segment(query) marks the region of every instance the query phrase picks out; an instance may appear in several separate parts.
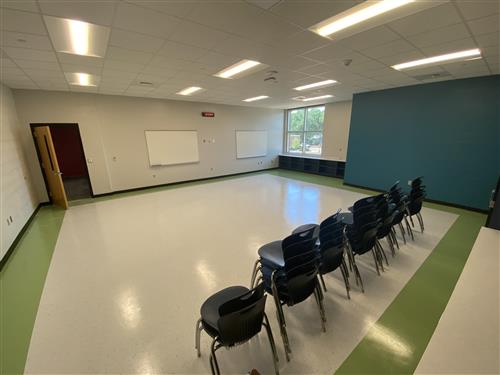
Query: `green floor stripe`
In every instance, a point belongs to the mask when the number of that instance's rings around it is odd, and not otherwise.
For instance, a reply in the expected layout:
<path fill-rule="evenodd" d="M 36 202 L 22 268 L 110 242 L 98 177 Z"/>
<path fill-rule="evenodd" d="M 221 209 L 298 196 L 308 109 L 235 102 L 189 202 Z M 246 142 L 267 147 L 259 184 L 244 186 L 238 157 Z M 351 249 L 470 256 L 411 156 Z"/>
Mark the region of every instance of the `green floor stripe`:
<path fill-rule="evenodd" d="M 431 338 L 467 260 L 480 228 L 485 224 L 486 215 L 475 212 L 432 203 L 424 203 L 428 207 L 460 215 L 433 251 L 366 335 L 335 373 L 336 375 L 353 374 L 363 375 L 368 374 L 413 374 Z M 307 182 L 375 195 L 375 192 L 342 185 L 343 180 L 279 170 L 271 173 L 279 176 L 297 179 Z"/>
<path fill-rule="evenodd" d="M 441 205 L 425 203 L 428 207 L 458 214 L 459 217 L 431 254 L 371 329 L 338 370 L 335 374 L 412 374 L 418 363 L 431 337 L 467 259 L 480 227 L 484 224 L 487 215 Z M 64 215 L 64 211 L 51 207 L 43 207 L 36 216 L 0 274 L 0 374 L 22 374 L 24 369 L 35 319 L 45 280 Z M 273 170 L 249 174 L 269 174 L 365 194 L 377 194 L 373 191 L 343 185 L 343 181 L 339 179 L 283 170 Z M 183 187 L 192 186 L 244 177 L 249 175 L 238 175 L 209 180 L 203 180 L 142 190 L 71 202 L 72 206 L 97 202 Z"/>
<path fill-rule="evenodd" d="M 64 211 L 53 207 L 42 207 L 36 215 L 0 273 L 0 374 L 23 374 L 33 328 L 45 280 L 64 215 Z"/>

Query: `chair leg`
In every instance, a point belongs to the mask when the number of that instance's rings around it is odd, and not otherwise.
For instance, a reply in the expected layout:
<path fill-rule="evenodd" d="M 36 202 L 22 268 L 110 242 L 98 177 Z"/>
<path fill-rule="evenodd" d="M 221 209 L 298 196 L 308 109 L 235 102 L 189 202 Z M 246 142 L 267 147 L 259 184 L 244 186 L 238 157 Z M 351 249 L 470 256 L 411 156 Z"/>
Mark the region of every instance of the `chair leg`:
<path fill-rule="evenodd" d="M 319 274 L 319 275 L 321 282 L 322 285 L 325 292 L 327 292 L 327 290 L 325 282 L 322 274 Z"/>
<path fill-rule="evenodd" d="M 355 257 L 353 253 L 352 258 L 353 264 L 353 268 L 355 276 L 356 285 L 360 286 L 362 293 L 364 293 L 364 287 L 360 272 L 355 261 Z"/>
<path fill-rule="evenodd" d="M 268 320 L 266 314 L 264 314 L 264 319 L 263 326 L 265 327 L 268 339 L 271 347 L 273 358 L 273 362 L 275 370 L 275 375 L 279 375 L 279 365 L 278 367 L 279 360 L 271 328 Z"/>
<path fill-rule="evenodd" d="M 342 265 L 346 274 L 347 278 L 349 278 L 350 274 L 349 276 L 349 271 L 347 265 L 345 261 L 345 259 L 343 256 L 342 261 Z M 352 273 L 352 268 L 351 271 Z"/>
<path fill-rule="evenodd" d="M 275 282 L 275 270 L 271 277 L 271 281 L 272 285 L 271 286 L 275 303 L 278 322 L 283 343 L 287 362 L 291 361 L 289 355 L 291 352 L 288 337 L 286 330 L 286 324 L 280 300 L 279 301 L 278 291 Z"/>
<path fill-rule="evenodd" d="M 260 259 L 257 259 L 255 263 L 252 271 L 250 287 L 252 288 L 254 287 L 255 281 L 257 275 L 260 262 Z"/>
<path fill-rule="evenodd" d="M 375 248 L 372 248 L 372 253 L 374 260 L 376 268 L 377 275 L 378 274 L 380 277 L 380 272 L 378 263 L 379 263 L 378 259 L 376 258 L 378 258 L 375 251 Z"/>
<path fill-rule="evenodd" d="M 422 234 L 424 231 L 424 226 L 423 219 L 419 211 L 416 215 L 418 219 L 420 226 Z"/>
<path fill-rule="evenodd" d="M 212 343 L 211 348 L 211 352 L 210 361 L 212 372 L 215 375 L 220 375 L 220 370 L 215 353 L 218 348 L 216 347 L 217 339 L 215 338 Z"/>
<path fill-rule="evenodd" d="M 406 215 L 405 218 L 404 218 L 407 230 L 407 231 L 410 235 L 411 238 L 414 242 L 414 237 L 413 232 L 409 224 Z"/>
<path fill-rule="evenodd" d="M 387 266 L 389 266 L 388 260 L 384 249 L 378 240 L 377 238 L 376 242 L 376 246 L 378 245 L 379 252 L 380 256 L 380 262 L 382 271 L 385 272 L 383 265 L 383 260 L 385 260 Z M 389 241 L 389 245 L 392 246 L 392 245 Z M 392 247 L 391 250 L 392 252 Z"/>
<path fill-rule="evenodd" d="M 326 317 L 323 306 L 321 296 L 320 298 L 319 284 L 314 290 L 314 294 L 316 301 L 318 305 L 322 327 L 323 332 L 326 332 Z"/>
<path fill-rule="evenodd" d="M 410 218 L 411 225 L 414 229 L 414 222 L 412 217 L 410 214 L 409 218 Z"/>
<path fill-rule="evenodd" d="M 347 298 L 350 299 L 350 288 L 348 278 L 346 275 L 345 265 L 343 264 L 341 264 L 339 268 L 340 268 L 342 274 L 346 289 L 347 294 Z"/>
<path fill-rule="evenodd" d="M 404 228 L 401 222 L 398 225 L 404 242 L 405 245 L 406 243 L 406 238 Z"/>
<path fill-rule="evenodd" d="M 398 242 L 395 229 L 393 226 L 391 229 L 391 233 L 393 241 L 396 246 L 399 251 L 400 249 L 399 242 Z"/>
<path fill-rule="evenodd" d="M 201 355 L 200 342 L 200 336 L 201 332 L 203 329 L 202 323 L 202 319 L 201 318 L 197 321 L 196 325 L 195 338 L 195 348 L 197 351 L 197 357 L 200 357 Z"/>

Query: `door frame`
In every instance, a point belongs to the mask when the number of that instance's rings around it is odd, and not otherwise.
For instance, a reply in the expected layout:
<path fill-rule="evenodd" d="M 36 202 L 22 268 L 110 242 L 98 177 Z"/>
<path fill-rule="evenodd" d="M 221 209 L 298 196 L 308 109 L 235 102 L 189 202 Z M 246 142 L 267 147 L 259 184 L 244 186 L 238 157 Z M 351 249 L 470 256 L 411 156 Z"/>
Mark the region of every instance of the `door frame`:
<path fill-rule="evenodd" d="M 95 197 L 92 186 L 87 164 L 87 159 L 85 153 L 81 136 L 80 128 L 78 123 L 30 123 L 30 130 L 31 134 L 35 147 L 39 163 L 43 177 L 47 194 L 51 203 L 52 203 L 52 198 L 50 197 L 49 190 L 48 182 L 44 172 L 41 166 L 41 159 L 40 152 L 36 140 L 34 136 L 34 128 L 43 126 L 47 126 L 51 129 L 56 126 L 75 126 L 78 132 L 80 147 L 82 153 L 85 160 L 85 168 L 86 176 L 88 180 L 90 189 L 91 198 Z M 57 149 L 56 151 L 56 157 L 57 155 Z M 63 183 L 64 186 L 64 180 Z"/>

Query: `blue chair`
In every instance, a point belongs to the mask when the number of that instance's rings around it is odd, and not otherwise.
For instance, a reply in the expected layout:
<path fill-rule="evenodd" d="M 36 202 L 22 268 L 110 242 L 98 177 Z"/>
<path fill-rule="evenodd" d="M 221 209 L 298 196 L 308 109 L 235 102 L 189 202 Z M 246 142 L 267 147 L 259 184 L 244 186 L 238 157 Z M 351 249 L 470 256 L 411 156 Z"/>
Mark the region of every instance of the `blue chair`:
<path fill-rule="evenodd" d="M 213 340 L 211 346 L 210 363 L 212 374 L 221 374 L 216 356 L 216 351 L 222 347 L 232 347 L 246 342 L 258 334 L 264 325 L 273 355 L 273 361 L 276 375 L 279 375 L 277 351 L 269 322 L 265 312 L 266 295 L 264 293 L 264 285 L 260 284 L 252 290 L 242 286 L 235 286 L 226 288 L 209 297 L 203 304 L 200 311 L 201 316 L 196 325 L 195 346 L 199 358 L 201 356 L 200 341 L 200 333 L 204 330 Z"/>

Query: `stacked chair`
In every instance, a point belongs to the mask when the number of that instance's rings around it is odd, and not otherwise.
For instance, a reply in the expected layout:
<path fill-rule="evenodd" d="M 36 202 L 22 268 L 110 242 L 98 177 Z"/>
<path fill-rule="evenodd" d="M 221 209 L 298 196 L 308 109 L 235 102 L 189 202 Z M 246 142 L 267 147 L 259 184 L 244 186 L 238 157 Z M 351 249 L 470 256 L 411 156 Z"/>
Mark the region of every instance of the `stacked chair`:
<path fill-rule="evenodd" d="M 200 343 L 200 334 L 203 330 L 213 338 L 211 346 L 210 363 L 212 374 L 221 374 L 215 352 L 222 347 L 230 347 L 247 342 L 261 331 L 262 327 L 265 328 L 271 348 L 276 375 L 279 375 L 277 351 L 268 319 L 265 313 L 266 296 L 264 292 L 264 285 L 260 284 L 252 290 L 242 286 L 235 286 L 226 288 L 209 297 L 203 304 L 200 311 L 201 316 L 196 325 L 195 347 L 199 358 L 201 356 Z"/>
<path fill-rule="evenodd" d="M 265 290 L 274 297 L 277 313 L 277 317 L 284 346 L 287 362 L 291 351 L 290 342 L 288 337 L 283 307 L 285 305 L 292 306 L 304 301 L 313 295 L 319 307 L 322 329 L 326 332 L 326 316 L 323 304 L 323 295 L 318 281 L 319 261 L 318 253 L 315 246 L 317 240 L 314 236 L 315 227 L 293 234 L 280 241 L 275 241 L 262 246 L 258 251 L 259 257 L 252 275 L 252 283 L 255 283 L 257 273 L 260 269 Z"/>
<path fill-rule="evenodd" d="M 398 226 L 400 230 L 404 243 L 406 244 L 406 234 L 410 235 L 413 240 L 414 238 L 413 233 L 409 223 L 407 219 L 408 212 L 407 207 L 407 201 L 406 197 L 402 192 L 399 186 L 399 181 L 397 181 L 390 189 L 388 193 L 389 195 L 389 202 L 394 205 L 394 206 L 397 211 L 394 216 L 393 223 L 393 227 Z M 406 231 L 403 225 L 403 219 L 405 223 Z"/>
<path fill-rule="evenodd" d="M 422 234 L 424 229 L 424 224 L 422 216 L 420 212 L 421 210 L 423 201 L 426 195 L 425 187 L 422 183 L 422 177 L 419 177 L 411 181 L 411 190 L 408 198 L 407 205 L 407 210 L 412 226 L 414 226 L 412 217 L 415 215 L 418 219 L 420 226 Z"/>
<path fill-rule="evenodd" d="M 313 295 L 319 308 L 322 330 L 326 332 L 326 315 L 323 304 L 324 297 L 322 288 L 327 291 L 323 276 L 340 268 L 349 300 L 350 298 L 349 270 L 354 273 L 356 283 L 364 293 L 363 282 L 354 257 L 371 252 L 373 257 L 377 274 L 384 270 L 384 263 L 389 264 L 384 249 L 379 240 L 386 238 L 393 256 L 399 248 L 395 227 L 399 228 L 406 245 L 406 233 L 414 240 L 413 232 L 408 221 L 414 226 L 412 217 L 416 215 L 423 233 L 424 225 L 421 210 L 423 201 L 426 195 L 425 187 L 422 183 L 422 176 L 411 181 L 411 190 L 408 195 L 404 195 L 397 181 L 387 193 L 361 199 L 355 202 L 347 213 L 338 211 L 319 224 L 306 224 L 297 228 L 288 236 L 282 240 L 274 241 L 259 248 L 251 279 L 251 289 L 240 286 L 226 288 L 208 298 L 201 307 L 200 316 L 196 326 L 196 350 L 200 357 L 200 335 L 203 330 L 213 339 L 211 347 L 210 362 L 212 374 L 221 374 L 215 352 L 222 347 L 230 347 L 247 342 L 265 328 L 272 352 L 275 371 L 279 375 L 277 352 L 270 325 L 265 312 L 266 292 L 272 296 L 276 307 L 276 313 L 287 361 L 290 360 L 291 349 L 287 331 L 283 305 L 292 306 L 304 301 Z"/>

